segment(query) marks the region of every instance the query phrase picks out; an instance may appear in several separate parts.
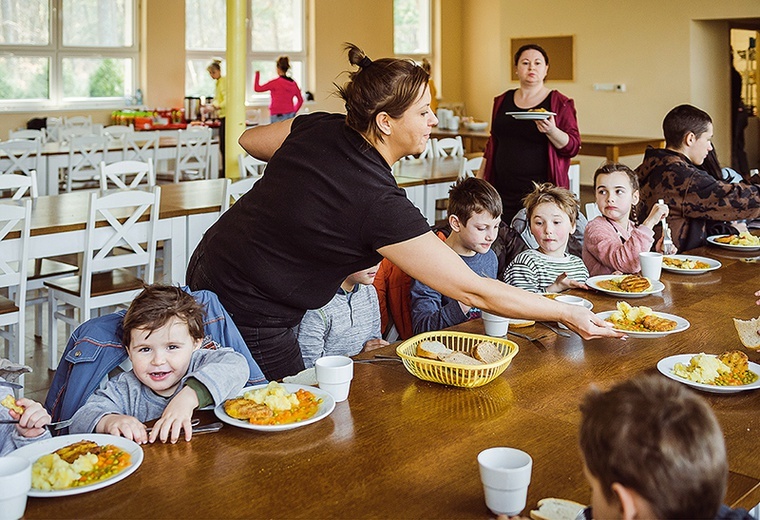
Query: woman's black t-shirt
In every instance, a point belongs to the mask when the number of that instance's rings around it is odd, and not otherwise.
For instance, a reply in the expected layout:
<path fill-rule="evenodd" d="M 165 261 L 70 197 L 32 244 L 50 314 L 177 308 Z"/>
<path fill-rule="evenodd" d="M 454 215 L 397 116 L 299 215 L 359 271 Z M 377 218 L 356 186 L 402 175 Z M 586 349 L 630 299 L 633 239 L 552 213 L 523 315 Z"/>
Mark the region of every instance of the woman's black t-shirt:
<path fill-rule="evenodd" d="M 296 325 L 306 310 L 321 307 L 333 297 L 341 283 L 350 274 L 367 268 L 381 261 L 376 249 L 422 235 L 430 229 L 426 220 L 397 185 L 390 168 L 378 151 L 345 124 L 345 115 L 315 113 L 298 117 L 293 121 L 290 134 L 268 163 L 265 175 L 207 231 L 195 255 L 213 290 L 237 324 L 252 327 L 283 327 Z"/>

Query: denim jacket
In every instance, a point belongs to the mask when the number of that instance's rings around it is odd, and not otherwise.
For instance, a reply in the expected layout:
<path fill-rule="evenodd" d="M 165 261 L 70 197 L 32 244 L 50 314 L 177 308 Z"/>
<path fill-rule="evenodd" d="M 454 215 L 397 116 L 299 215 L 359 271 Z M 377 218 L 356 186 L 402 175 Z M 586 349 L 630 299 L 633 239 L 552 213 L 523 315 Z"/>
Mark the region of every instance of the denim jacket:
<path fill-rule="evenodd" d="M 45 407 L 51 415 L 54 421 L 68 420 L 80 408 L 108 374 L 128 357 L 122 342 L 122 321 L 126 311 L 122 310 L 117 312 L 88 320 L 75 329 L 66 346 L 46 398 Z M 250 372 L 248 385 L 266 382 L 264 375 L 252 357 L 248 348 L 234 323 L 213 292 L 204 290 L 192 291 L 187 287 L 182 288 L 207 307 L 204 323 L 205 337 L 201 348 L 229 347 L 242 354 L 247 360 Z"/>

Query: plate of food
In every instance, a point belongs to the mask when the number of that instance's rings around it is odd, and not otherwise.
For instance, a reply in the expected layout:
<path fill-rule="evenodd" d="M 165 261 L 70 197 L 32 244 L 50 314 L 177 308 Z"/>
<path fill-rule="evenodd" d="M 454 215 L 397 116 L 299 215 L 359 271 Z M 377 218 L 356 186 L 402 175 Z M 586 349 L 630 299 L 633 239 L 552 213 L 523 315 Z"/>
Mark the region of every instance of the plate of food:
<path fill-rule="evenodd" d="M 335 401 L 329 393 L 316 387 L 287 383 L 270 382 L 270 383 L 244 388 L 236 398 L 229 399 L 215 408 L 214 413 L 223 422 L 241 428 L 269 432 L 290 430 L 320 421 L 329 415 L 335 407 Z"/>
<path fill-rule="evenodd" d="M 697 389 L 714 393 L 736 393 L 760 388 L 760 365 L 748 361 L 746 354 L 737 350 L 725 352 L 718 356 L 704 353 L 673 355 L 660 360 L 657 365 L 657 369 L 664 375 L 669 378 Z"/>
<path fill-rule="evenodd" d="M 614 296 L 632 298 L 637 298 L 659 293 L 664 289 L 664 284 L 658 280 L 653 280 L 637 275 L 599 275 L 587 279 L 586 283 L 589 287 Z"/>
<path fill-rule="evenodd" d="M 650 308 L 644 306 L 634 307 L 626 302 L 617 302 L 617 310 L 602 312 L 595 314 L 600 318 L 613 324 L 613 330 L 624 333 L 631 337 L 644 338 L 657 338 L 684 331 L 690 327 L 689 321 L 676 315 L 654 311 Z"/>
<path fill-rule="evenodd" d="M 131 440 L 121 437 L 103 434 L 90 433 L 64 435 L 32 443 L 16 450 L 11 454 L 29 459 L 32 463 L 32 487 L 27 496 L 34 497 L 57 497 L 85 493 L 109 486 L 122 480 L 134 472 L 141 465 L 144 456 L 142 447 Z"/>
<path fill-rule="evenodd" d="M 743 232 L 738 235 L 715 235 L 707 237 L 708 244 L 709 243 L 726 249 L 744 251 L 756 251 L 760 250 L 760 237 L 753 235 L 748 232 Z"/>
<path fill-rule="evenodd" d="M 669 272 L 690 275 L 694 275 L 706 273 L 717 269 L 722 266 L 721 262 L 707 257 L 688 255 L 668 255 L 663 257 L 662 269 Z"/>
<path fill-rule="evenodd" d="M 531 109 L 526 111 L 506 112 L 505 115 L 511 116 L 516 119 L 521 120 L 540 120 L 547 119 L 551 116 L 555 116 L 556 113 L 548 111 L 544 109 Z"/>

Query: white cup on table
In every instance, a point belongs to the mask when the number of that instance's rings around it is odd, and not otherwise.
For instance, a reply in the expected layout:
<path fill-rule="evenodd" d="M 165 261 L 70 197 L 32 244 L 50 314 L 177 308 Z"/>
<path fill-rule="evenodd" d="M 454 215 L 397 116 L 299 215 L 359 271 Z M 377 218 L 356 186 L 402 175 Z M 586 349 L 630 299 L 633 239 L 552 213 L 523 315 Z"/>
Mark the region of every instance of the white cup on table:
<path fill-rule="evenodd" d="M 336 402 L 341 402 L 346 400 L 348 396 L 350 388 L 350 384 L 353 377 L 353 360 L 345 356 L 326 356 L 316 360 L 315 366 L 316 378 L 320 389 L 327 391 L 333 397 Z"/>
<path fill-rule="evenodd" d="M 505 337 L 508 332 L 509 319 L 486 311 L 481 311 L 481 315 L 484 325 L 486 334 L 493 337 Z"/>
<path fill-rule="evenodd" d="M 31 461 L 26 458 L 17 456 L 8 456 L 4 457 L 0 457 L 0 520 L 17 520 L 23 517 L 25 510 L 27 499 L 27 495 L 31 487 Z"/>
<path fill-rule="evenodd" d="M 531 479 L 532 465 L 532 459 L 529 454 L 521 450 L 507 447 L 493 447 L 480 452 L 477 458 L 487 506 L 493 513 L 511 516 L 517 515 L 525 508 L 528 488 Z"/>
<path fill-rule="evenodd" d="M 557 301 L 572 305 L 584 306 L 584 299 L 576 296 L 570 295 L 564 295 L 560 294 L 554 298 L 556 302 Z M 558 321 L 558 326 L 563 329 L 568 329 L 563 323 L 559 322 Z"/>
<path fill-rule="evenodd" d="M 641 268 L 641 275 L 651 280 L 660 280 L 663 258 L 662 253 L 654 252 L 639 252 L 639 257 Z"/>

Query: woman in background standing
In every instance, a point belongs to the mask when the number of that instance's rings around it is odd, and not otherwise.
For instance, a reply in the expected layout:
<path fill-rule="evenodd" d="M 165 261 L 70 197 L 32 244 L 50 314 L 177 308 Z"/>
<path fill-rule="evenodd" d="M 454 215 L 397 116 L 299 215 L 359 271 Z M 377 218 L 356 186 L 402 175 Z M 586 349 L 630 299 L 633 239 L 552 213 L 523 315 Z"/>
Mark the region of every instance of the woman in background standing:
<path fill-rule="evenodd" d="M 222 172 L 225 168 L 225 128 L 226 106 L 226 78 L 221 73 L 221 60 L 215 60 L 206 68 L 211 78 L 215 80 L 215 89 L 213 105 L 217 110 L 217 116 L 220 123 L 219 132 L 219 143 L 221 154 L 222 164 Z"/>
<path fill-rule="evenodd" d="M 278 77 L 260 86 L 260 71 L 255 71 L 254 86 L 254 90 L 257 92 L 271 91 L 271 99 L 269 108 L 270 114 L 270 120 L 272 123 L 292 118 L 296 115 L 303 103 L 303 99 L 299 87 L 293 79 L 286 75 L 290 67 L 288 56 L 281 56 L 276 62 Z"/>
<path fill-rule="evenodd" d="M 548 55 L 544 49 L 533 43 L 521 47 L 514 56 L 514 63 L 520 84 L 519 88 L 508 91 L 495 98 L 490 136 L 484 155 L 484 163 L 478 174 L 493 184 L 502 197 L 503 207 L 502 220 L 509 223 L 522 206 L 522 198 L 533 190 L 533 181 L 539 184 L 550 182 L 558 187 L 569 188 L 568 172 L 571 158 L 579 152 L 581 145 L 574 102 L 556 90 L 549 90 L 544 84 L 549 65 Z M 523 112 L 528 110 L 547 111 L 557 114 L 542 120 L 518 120 L 504 113 L 509 112 Z"/>

